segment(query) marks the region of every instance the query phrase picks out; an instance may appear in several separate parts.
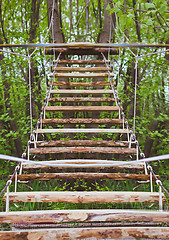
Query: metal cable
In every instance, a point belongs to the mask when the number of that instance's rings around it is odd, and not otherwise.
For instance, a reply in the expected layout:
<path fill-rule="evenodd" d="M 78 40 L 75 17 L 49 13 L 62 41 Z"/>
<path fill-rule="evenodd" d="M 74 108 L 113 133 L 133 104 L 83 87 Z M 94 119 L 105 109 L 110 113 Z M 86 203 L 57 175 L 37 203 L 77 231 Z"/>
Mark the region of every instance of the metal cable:
<path fill-rule="evenodd" d="M 145 155 L 142 151 L 137 140 L 136 141 L 136 137 L 135 133 L 133 133 L 131 129 L 127 120 L 125 118 L 125 123 L 126 125 L 130 131 L 132 135 L 133 140 L 135 140 L 137 144 L 138 150 L 139 148 L 140 155 L 143 159 L 145 162 L 147 167 L 149 166 L 151 172 L 154 177 L 155 178 L 158 185 L 161 186 L 161 187 L 168 197 L 169 197 L 169 193 L 165 187 L 164 187 L 162 183 L 157 177 L 155 174 L 155 173 L 152 168 L 148 163 L 149 162 L 145 160 Z M 112 83 L 110 75 L 110 71 L 108 69 L 109 76 L 110 82 L 113 89 L 114 95 L 115 98 L 120 108 L 121 113 L 124 118 L 124 113 L 120 103 L 119 100 L 118 96 L 116 92 L 113 84 Z M 106 63 L 106 58 L 103 53 L 102 51 L 101 53 L 105 62 L 105 64 L 108 70 L 107 62 Z M 160 158 L 159 157 L 158 155 L 157 157 L 153 157 L 156 159 Z M 140 163 L 140 160 L 139 161 Z"/>

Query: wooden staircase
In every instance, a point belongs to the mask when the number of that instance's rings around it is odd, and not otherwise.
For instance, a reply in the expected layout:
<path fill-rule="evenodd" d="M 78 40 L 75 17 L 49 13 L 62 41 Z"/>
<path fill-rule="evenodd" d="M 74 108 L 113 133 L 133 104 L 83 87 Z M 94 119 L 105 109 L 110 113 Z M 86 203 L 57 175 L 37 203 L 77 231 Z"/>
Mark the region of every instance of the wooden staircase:
<path fill-rule="evenodd" d="M 123 108 L 118 106 L 112 87 L 116 83 L 111 80 L 113 75 L 111 66 L 105 66 L 105 61 L 92 59 L 78 60 L 68 54 L 73 51 L 65 50 L 64 56 L 68 59 L 54 60 L 49 76 L 51 79 L 48 83 L 51 87 L 42 116 L 29 142 L 27 157 L 28 163 L 23 163 L 19 175 L 17 175 L 18 191 L 11 192 L 5 194 L 3 200 L 9 202 L 11 207 L 18 206 L 19 211 L 0 212 L 0 223 L 13 224 L 13 231 L 0 231 L 0 239 L 45 239 L 169 239 L 169 228 L 163 225 L 169 223 L 169 212 L 156 210 L 160 201 L 166 202 L 165 195 L 150 191 L 149 183 L 141 184 L 145 182 L 149 182 L 150 178 L 144 163 L 139 161 L 139 152 L 137 142 L 132 140 L 132 133 L 126 124 L 126 120 L 122 114 Z M 82 54 L 81 48 L 75 50 L 75 55 Z M 149 210 L 150 204 L 154 205 L 154 210 Z M 131 163 L 131 158 L 138 161 Z M 92 50 L 93 54 L 96 55 L 96 50 Z M 39 185 L 34 181 L 40 181 Z M 99 58 L 102 53 L 98 52 Z M 34 159 L 35 163 L 29 162 Z M 137 185 L 138 180 L 141 186 Z"/>

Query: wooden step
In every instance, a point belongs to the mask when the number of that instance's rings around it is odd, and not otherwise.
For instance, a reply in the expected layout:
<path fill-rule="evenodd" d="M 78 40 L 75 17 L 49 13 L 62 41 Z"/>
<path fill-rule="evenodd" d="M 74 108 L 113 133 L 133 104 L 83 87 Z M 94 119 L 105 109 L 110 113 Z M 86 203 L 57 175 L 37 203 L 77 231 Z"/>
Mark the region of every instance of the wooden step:
<path fill-rule="evenodd" d="M 71 228 L 53 228 L 22 230 L 21 229 L 13 231 L 1 231 L 0 234 L 0 239 L 3 240 L 19 240 L 21 239 L 38 240 L 53 239 L 51 240 L 66 239 L 70 240 L 79 239 L 90 239 L 94 240 L 103 239 L 155 239 L 168 239 L 169 233 L 169 227 L 150 227 L 146 226 L 148 227 L 101 227 Z"/>
<path fill-rule="evenodd" d="M 134 169 L 143 170 L 144 168 L 144 163 L 142 162 L 137 161 L 137 162 L 131 164 L 126 161 L 117 161 L 105 160 L 101 160 L 95 159 L 97 160 L 91 159 L 70 159 L 72 160 L 67 159 L 65 160 L 58 160 L 42 161 L 38 161 L 36 164 L 29 163 L 23 163 L 23 169 L 27 170 L 30 169 L 60 169 L 71 168 L 76 169 L 81 168 L 88 169 L 92 168 L 99 169 Z M 55 165 L 54 166 L 46 166 L 38 164 L 37 163 L 39 162 L 40 163 L 51 164 Z M 53 164 L 57 164 L 58 165 L 56 165 Z M 72 165 L 73 163 L 73 167 Z"/>
<path fill-rule="evenodd" d="M 91 60 L 90 59 L 84 60 L 72 60 L 66 59 L 68 60 L 59 60 L 58 64 L 105 64 L 105 61 L 103 60 L 95 60 L 97 59 Z M 58 61 L 56 60 L 53 61 L 54 63 Z M 110 62 L 108 59 L 107 62 Z"/>
<path fill-rule="evenodd" d="M 50 97 L 48 101 L 51 102 L 115 102 L 115 99 L 114 98 L 96 97 L 82 97 L 84 98 L 80 97 L 52 97 L 51 99 Z"/>
<path fill-rule="evenodd" d="M 65 124 L 69 123 L 70 125 L 70 123 L 75 124 L 123 124 L 123 119 L 99 119 L 85 118 L 87 119 L 83 118 L 71 118 L 67 119 L 42 119 L 42 123 L 45 124 L 49 124 L 53 123 L 58 124 Z"/>
<path fill-rule="evenodd" d="M 58 81 L 56 82 L 57 81 L 53 82 L 53 86 L 63 86 L 78 87 L 89 87 L 104 86 L 110 86 L 110 82 L 99 81 L 95 82 L 70 82 Z M 52 82 L 50 81 L 49 80 L 48 85 L 51 85 Z M 115 82 L 111 82 L 114 84 L 115 84 Z"/>
<path fill-rule="evenodd" d="M 85 191 L 85 192 L 80 191 L 76 192 L 52 191 L 40 191 L 36 192 L 10 192 L 9 195 L 9 201 L 12 202 L 54 202 L 75 203 L 120 203 L 125 202 L 123 203 L 132 202 L 141 202 L 154 203 L 159 201 L 159 193 L 157 192 L 133 192 L 125 191 L 127 192 L 113 191 L 109 192 L 107 191 L 89 192 Z M 163 193 L 162 194 L 162 200 L 166 202 L 166 199 Z M 3 201 L 6 201 L 6 193 L 3 198 Z"/>
<path fill-rule="evenodd" d="M 18 180 L 24 181 L 35 180 L 45 180 L 64 179 L 85 179 L 104 180 L 108 179 L 111 180 L 124 180 L 141 181 L 145 181 L 150 180 L 150 176 L 149 175 L 141 174 L 137 174 L 119 173 L 107 173 L 81 172 L 69 172 L 67 173 L 45 173 L 25 174 L 19 175 L 17 176 Z M 155 178 L 152 179 L 155 181 Z M 8 176 L 11 177 L 12 175 Z"/>
<path fill-rule="evenodd" d="M 66 48 L 66 47 L 61 49 L 59 48 L 46 48 L 45 50 L 45 54 L 48 55 L 54 55 L 55 52 L 55 56 L 56 58 L 59 54 L 61 50 L 62 52 L 62 56 L 75 55 L 96 55 L 102 57 L 101 52 L 102 52 L 107 55 L 109 54 L 112 55 L 117 55 L 119 54 L 119 50 L 117 47 L 116 49 L 114 48 L 106 49 L 108 48 L 88 48 L 84 47 L 76 48 L 78 47 Z"/>
<path fill-rule="evenodd" d="M 77 222 L 75 221 L 82 222 L 119 222 L 123 221 L 132 222 L 142 222 L 144 219 L 144 222 L 161 223 L 169 223 L 169 212 L 167 211 L 138 210 L 120 209 L 77 209 L 75 210 L 49 210 L 23 211 L 7 212 L 9 213 L 4 212 L 0 212 L 0 223 L 8 223 L 6 224 L 14 223 L 23 224 L 27 223 L 31 224 L 54 223 L 58 223 Z"/>
<path fill-rule="evenodd" d="M 57 89 L 53 90 L 52 89 L 50 93 L 53 94 L 113 94 L 113 90 L 108 90 L 104 89 L 100 90 L 77 90 L 63 89 L 64 90 L 59 89 L 55 90 Z"/>
<path fill-rule="evenodd" d="M 112 147 L 43 147 L 39 148 L 30 148 L 29 151 L 30 154 L 47 154 L 64 153 L 98 153 L 115 154 L 136 154 L 136 148 L 130 148 Z"/>
<path fill-rule="evenodd" d="M 97 140 L 62 140 L 54 141 L 56 140 L 52 140 L 50 141 L 42 141 L 36 142 L 36 146 L 39 147 L 44 147 L 67 146 L 93 146 L 116 147 L 129 147 L 129 142 L 127 141 L 115 141 Z M 132 145 L 136 145 L 136 143 L 132 142 Z"/>
<path fill-rule="evenodd" d="M 91 128 L 65 128 L 59 129 L 59 128 L 57 129 L 37 129 L 36 128 L 35 133 L 120 133 L 122 134 L 129 133 L 129 130 L 127 129 L 103 129 L 95 128 L 97 129 Z"/>
<path fill-rule="evenodd" d="M 56 111 L 60 111 L 62 112 L 64 111 L 73 112 L 71 111 L 76 112 L 74 111 L 81 112 L 90 112 L 88 111 L 97 112 L 95 111 L 100 112 L 110 112 L 119 111 L 119 107 L 117 106 L 46 106 L 45 109 L 45 111 L 49 111 L 51 112 Z"/>
<path fill-rule="evenodd" d="M 102 77 L 104 78 L 110 76 L 112 77 L 113 76 L 112 72 L 109 76 L 109 73 L 87 73 L 89 74 L 83 73 L 54 73 L 54 74 L 52 73 L 48 75 L 50 76 L 48 77 L 53 77 L 53 75 L 56 77 L 60 77 L 75 78 L 93 78 Z"/>
<path fill-rule="evenodd" d="M 77 239 L 90 239 L 94 240 L 101 239 L 162 239 L 168 239 L 169 233 L 169 227 L 90 227 L 82 228 L 84 227 L 80 228 L 56 228 L 52 229 L 50 228 L 40 229 L 20 230 L 20 229 L 16 231 L 1 231 L 0 234 L 0 239 L 3 240 L 17 240 L 21 239 L 38 240 L 53 239 L 51 240 L 66 239 L 72 240 Z"/>
<path fill-rule="evenodd" d="M 79 72 L 95 72 L 100 71 L 100 72 L 104 71 L 102 72 L 107 71 L 105 72 L 109 71 L 112 71 L 112 67 L 107 67 L 109 68 L 105 67 L 62 67 L 56 66 L 58 67 L 52 67 L 52 71 L 63 71 L 74 72 L 72 71 Z"/>

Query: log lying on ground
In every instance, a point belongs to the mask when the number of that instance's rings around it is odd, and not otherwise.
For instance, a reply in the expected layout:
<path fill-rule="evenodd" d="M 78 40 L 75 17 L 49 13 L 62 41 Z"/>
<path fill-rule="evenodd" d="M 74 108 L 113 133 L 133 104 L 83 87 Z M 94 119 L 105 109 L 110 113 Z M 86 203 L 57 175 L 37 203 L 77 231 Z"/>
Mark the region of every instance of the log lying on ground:
<path fill-rule="evenodd" d="M 98 153 L 115 154 L 136 154 L 136 148 L 131 148 L 111 147 L 43 147 L 39 148 L 30 148 L 29 151 L 30 154 L 47 154 L 64 153 Z"/>
<path fill-rule="evenodd" d="M 70 159 L 72 160 L 67 159 L 66 160 L 62 160 L 44 161 L 43 160 L 42 163 L 51 164 L 57 164 L 57 166 L 44 166 L 37 163 L 42 161 L 39 161 L 35 163 L 37 164 L 23 163 L 22 167 L 27 170 L 30 169 L 61 169 L 70 168 L 69 164 L 74 164 L 73 168 L 75 169 L 81 168 L 88 169 L 92 168 L 99 169 L 136 169 L 143 170 L 144 168 L 144 163 L 138 161 L 133 164 L 130 164 L 126 161 L 115 161 L 107 160 L 81 159 Z M 91 165 L 95 164 L 95 168 Z M 65 164 L 64 166 L 61 164 Z M 85 165 L 88 164 L 88 166 Z M 108 164 L 109 166 L 106 165 Z"/>
<path fill-rule="evenodd" d="M 60 140 L 56 141 L 52 140 L 50 141 L 42 141 L 36 142 L 37 147 L 46 147 L 63 146 L 93 146 L 116 147 L 129 147 L 129 142 L 127 141 L 117 141 L 95 140 Z M 131 142 L 132 146 L 133 145 L 137 144 L 135 142 Z"/>
<path fill-rule="evenodd" d="M 59 240 L 68 239 L 66 240 L 83 239 L 90 240 L 90 239 L 94 240 L 103 239 L 141 239 L 168 239 L 169 233 L 169 228 L 167 227 L 105 227 L 100 228 L 98 227 L 96 228 L 61 228 L 49 229 L 29 230 L 5 231 L 1 231 L 0 234 L 0 239 L 3 240 L 28 240 L 26 239 L 33 240 L 44 240 L 48 239 L 55 240 Z"/>
<path fill-rule="evenodd" d="M 149 175 L 141 174 L 136 174 L 118 173 L 93 173 L 87 172 L 89 173 L 83 172 L 70 172 L 68 173 L 46 173 L 24 174 L 18 175 L 17 179 L 22 181 L 37 180 L 44 180 L 63 179 L 85 179 L 104 180 L 108 179 L 111 180 L 118 180 L 116 181 L 123 180 L 144 181 L 150 180 L 150 176 Z M 153 178 L 153 181 L 155 181 L 155 178 Z M 9 179 L 11 176 L 10 174 Z"/>
<path fill-rule="evenodd" d="M 90 123 L 99 124 L 121 124 L 123 123 L 123 119 L 97 119 L 85 118 L 87 119 L 83 118 L 70 118 L 68 119 L 42 119 L 42 123 L 47 124 L 55 123 L 58 124 L 64 124 L 68 123 L 77 124 L 92 124 Z"/>
<path fill-rule="evenodd" d="M 7 212 L 9 213 L 4 212 L 0 212 L 0 223 L 8 223 L 33 224 L 53 223 L 57 223 L 64 222 L 62 223 L 71 222 L 76 222 L 74 221 L 83 222 L 119 222 L 123 221 L 134 222 L 140 222 L 145 221 L 143 222 L 164 223 L 169 223 L 169 212 L 163 211 L 141 210 L 116 209 L 115 209 L 78 209 L 74 210 L 45 210 L 27 211 Z"/>
<path fill-rule="evenodd" d="M 157 192 L 120 192 L 113 191 L 109 192 L 108 191 L 90 192 L 79 192 L 81 191 L 75 192 L 69 192 L 59 191 L 53 192 L 55 191 L 47 192 L 40 191 L 38 192 L 10 192 L 9 195 L 9 201 L 12 202 L 54 202 L 75 203 L 120 203 L 135 202 L 154 203 L 159 201 L 159 193 Z M 166 202 L 166 199 L 163 193 L 162 194 L 162 200 Z M 3 198 L 3 201 L 6 201 L 6 193 Z"/>

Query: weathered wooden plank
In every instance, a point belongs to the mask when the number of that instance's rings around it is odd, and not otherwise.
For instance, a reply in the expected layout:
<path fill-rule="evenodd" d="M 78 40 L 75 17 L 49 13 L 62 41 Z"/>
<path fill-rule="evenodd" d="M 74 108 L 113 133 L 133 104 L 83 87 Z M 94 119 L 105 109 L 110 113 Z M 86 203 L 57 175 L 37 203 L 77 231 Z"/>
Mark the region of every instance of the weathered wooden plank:
<path fill-rule="evenodd" d="M 29 151 L 30 154 L 47 154 L 64 153 L 98 153 L 115 154 L 136 154 L 136 148 L 130 148 L 112 147 L 43 147 L 39 148 L 30 148 Z"/>
<path fill-rule="evenodd" d="M 118 55 L 120 50 L 111 48 L 110 50 L 103 48 L 95 48 L 95 49 L 83 47 L 81 48 L 63 48 L 60 50 L 61 49 L 55 49 L 57 48 L 53 49 L 53 48 L 45 49 L 45 54 L 50 55 L 54 55 L 54 51 L 56 56 L 61 52 L 59 51 L 62 51 L 62 56 L 65 55 L 97 55 L 102 56 L 101 53 L 102 51 L 104 54 L 108 54 L 109 53 L 111 55 Z"/>
<path fill-rule="evenodd" d="M 75 203 L 108 203 L 112 202 L 116 203 L 129 202 L 145 202 L 149 203 L 150 202 L 154 203 L 159 201 L 159 193 L 157 192 L 128 192 L 130 191 L 124 192 L 118 192 L 114 191 L 110 192 L 106 191 L 92 192 L 79 192 L 81 191 L 76 192 L 52 191 L 46 192 L 40 191 L 38 192 L 10 192 L 9 195 L 9 201 L 12 202 L 54 202 Z M 163 193 L 162 194 L 162 200 L 166 202 L 166 199 Z M 3 198 L 3 201 L 6 201 L 6 193 Z"/>
<path fill-rule="evenodd" d="M 67 119 L 42 119 L 42 123 L 45 124 L 49 124 L 53 123 L 60 124 L 65 124 L 69 123 L 70 125 L 70 123 L 75 124 L 92 124 L 90 123 L 99 124 L 121 124 L 123 123 L 123 119 L 97 119 L 85 118 L 87 119 L 83 118 L 71 118 Z"/>
<path fill-rule="evenodd" d="M 88 128 L 73 128 L 67 129 L 69 128 L 64 128 L 62 129 L 36 129 L 35 132 L 38 133 L 121 133 L 126 134 L 124 133 L 129 133 L 129 130 L 125 129 L 101 129 L 97 128 L 97 129 L 92 128 L 86 129 Z"/>
<path fill-rule="evenodd" d="M 113 94 L 113 90 L 108 90 L 104 89 L 98 90 L 100 89 L 96 90 L 80 90 L 64 89 L 60 90 L 62 89 L 54 89 L 56 90 L 51 90 L 51 94 Z"/>
<path fill-rule="evenodd" d="M 84 72 L 92 72 L 103 71 L 107 71 L 105 72 L 110 71 L 112 71 L 112 67 L 107 67 L 109 68 L 105 67 L 62 67 L 56 66 L 58 67 L 52 67 L 52 71 L 68 71 L 73 72 L 71 71 Z"/>
<path fill-rule="evenodd" d="M 62 140 L 54 141 L 56 140 L 52 140 L 50 141 L 40 141 L 36 142 L 37 147 L 44 147 L 67 146 L 98 146 L 102 146 L 107 147 L 105 146 L 114 147 L 129 147 L 129 142 L 127 141 L 115 141 L 97 140 Z M 135 145 L 134 141 L 133 143 L 132 141 L 132 145 Z"/>
<path fill-rule="evenodd" d="M 70 159 L 72 160 L 67 159 L 65 160 L 59 160 L 47 161 L 43 161 L 43 163 L 56 164 L 58 165 L 56 166 L 49 167 L 36 164 L 24 163 L 23 164 L 23 169 L 60 169 L 69 168 L 69 165 L 72 164 L 77 165 L 72 168 L 76 169 L 81 168 L 89 169 L 94 167 L 92 165 L 95 164 L 95 169 L 136 169 L 143 170 L 144 168 L 144 163 L 141 163 L 138 161 L 133 164 L 130 164 L 126 161 L 116 161 L 106 160 L 82 159 Z M 86 167 L 85 164 L 86 164 L 90 165 L 91 163 L 91 167 Z M 58 166 L 62 164 L 64 164 L 67 166 Z M 113 165 L 111 166 L 106 166 L 106 164 Z"/>
<path fill-rule="evenodd" d="M 105 64 L 105 61 L 103 60 L 99 60 L 101 59 L 97 60 L 96 59 L 94 60 L 89 59 L 85 60 L 71 60 L 68 59 L 64 60 L 59 60 L 59 62 L 57 63 L 61 64 L 65 63 L 63 64 Z M 57 60 L 53 60 L 54 63 L 58 61 Z M 110 62 L 108 59 L 107 62 Z"/>
<path fill-rule="evenodd" d="M 91 78 L 104 77 L 108 77 L 109 75 L 109 73 L 87 73 L 89 74 L 85 73 L 54 73 L 55 78 L 56 77 L 60 77 L 75 78 Z M 48 77 L 53 77 L 53 73 L 52 73 L 48 75 L 50 76 Z M 113 73 L 110 73 L 110 76 L 113 76 Z"/>
<path fill-rule="evenodd" d="M 53 86 L 65 86 L 76 87 L 81 86 L 88 87 L 103 86 L 110 86 L 110 82 L 99 81 L 95 82 L 69 82 L 59 81 L 55 81 L 54 83 L 53 81 Z M 52 82 L 50 81 L 48 83 L 50 86 Z M 114 84 L 115 84 L 115 82 L 111 82 Z"/>
<path fill-rule="evenodd" d="M 118 181 L 123 180 L 142 181 L 150 180 L 150 176 L 149 175 L 141 174 L 136 174 L 118 173 L 103 173 L 77 172 L 69 172 L 67 173 L 44 173 L 26 174 L 18 175 L 18 180 L 26 181 L 33 180 L 44 180 L 63 179 L 86 179 L 105 180 L 107 179 L 112 180 L 116 180 Z M 152 179 L 155 181 L 155 178 Z M 8 176 L 11 177 L 11 176 L 12 175 Z"/>
<path fill-rule="evenodd" d="M 169 227 L 105 227 L 97 227 L 95 228 L 71 228 L 39 229 L 24 230 L 10 231 L 1 231 L 0 234 L 0 239 L 3 240 L 27 240 L 25 239 L 34 240 L 45 240 L 50 239 L 55 240 L 59 240 L 68 239 L 66 240 L 83 239 L 90 240 L 90 239 L 94 240 L 103 239 L 168 239 L 169 233 Z"/>
<path fill-rule="evenodd" d="M 53 98 L 49 98 L 49 102 L 114 102 L 115 100 L 114 98 L 96 97 L 82 97 L 84 98 L 80 97 L 51 97 Z"/>
<path fill-rule="evenodd" d="M 80 112 L 80 111 L 84 112 L 93 111 L 91 112 L 96 111 L 102 112 L 100 111 L 109 112 L 119 111 L 119 107 L 117 106 L 46 106 L 45 109 L 45 111 L 53 111 L 51 112 L 56 111 L 74 111 L 72 112 L 76 111 Z"/>
<path fill-rule="evenodd" d="M 50 239 L 55 240 L 59 240 L 68 239 L 66 240 L 83 239 L 90 240 L 90 239 L 94 240 L 103 239 L 168 239 L 169 233 L 169 227 L 105 227 L 97 227 L 95 228 L 71 228 L 39 229 L 24 230 L 10 231 L 1 231 L 0 234 L 0 239 L 3 240 L 28 240 L 26 239 L 33 240 L 45 240 Z"/>
<path fill-rule="evenodd" d="M 123 221 L 134 222 L 142 221 L 146 222 L 163 223 L 169 223 L 169 212 L 165 211 L 140 210 L 116 209 L 97 209 L 99 210 L 91 209 L 78 209 L 74 210 L 59 210 L 25 211 L 10 212 L 8 213 L 4 212 L 0 212 L 0 223 L 6 223 L 35 224 L 50 223 L 71 222 L 76 222 L 74 221 L 82 222 L 103 222 L 107 221 L 112 222 L 119 222 Z"/>

